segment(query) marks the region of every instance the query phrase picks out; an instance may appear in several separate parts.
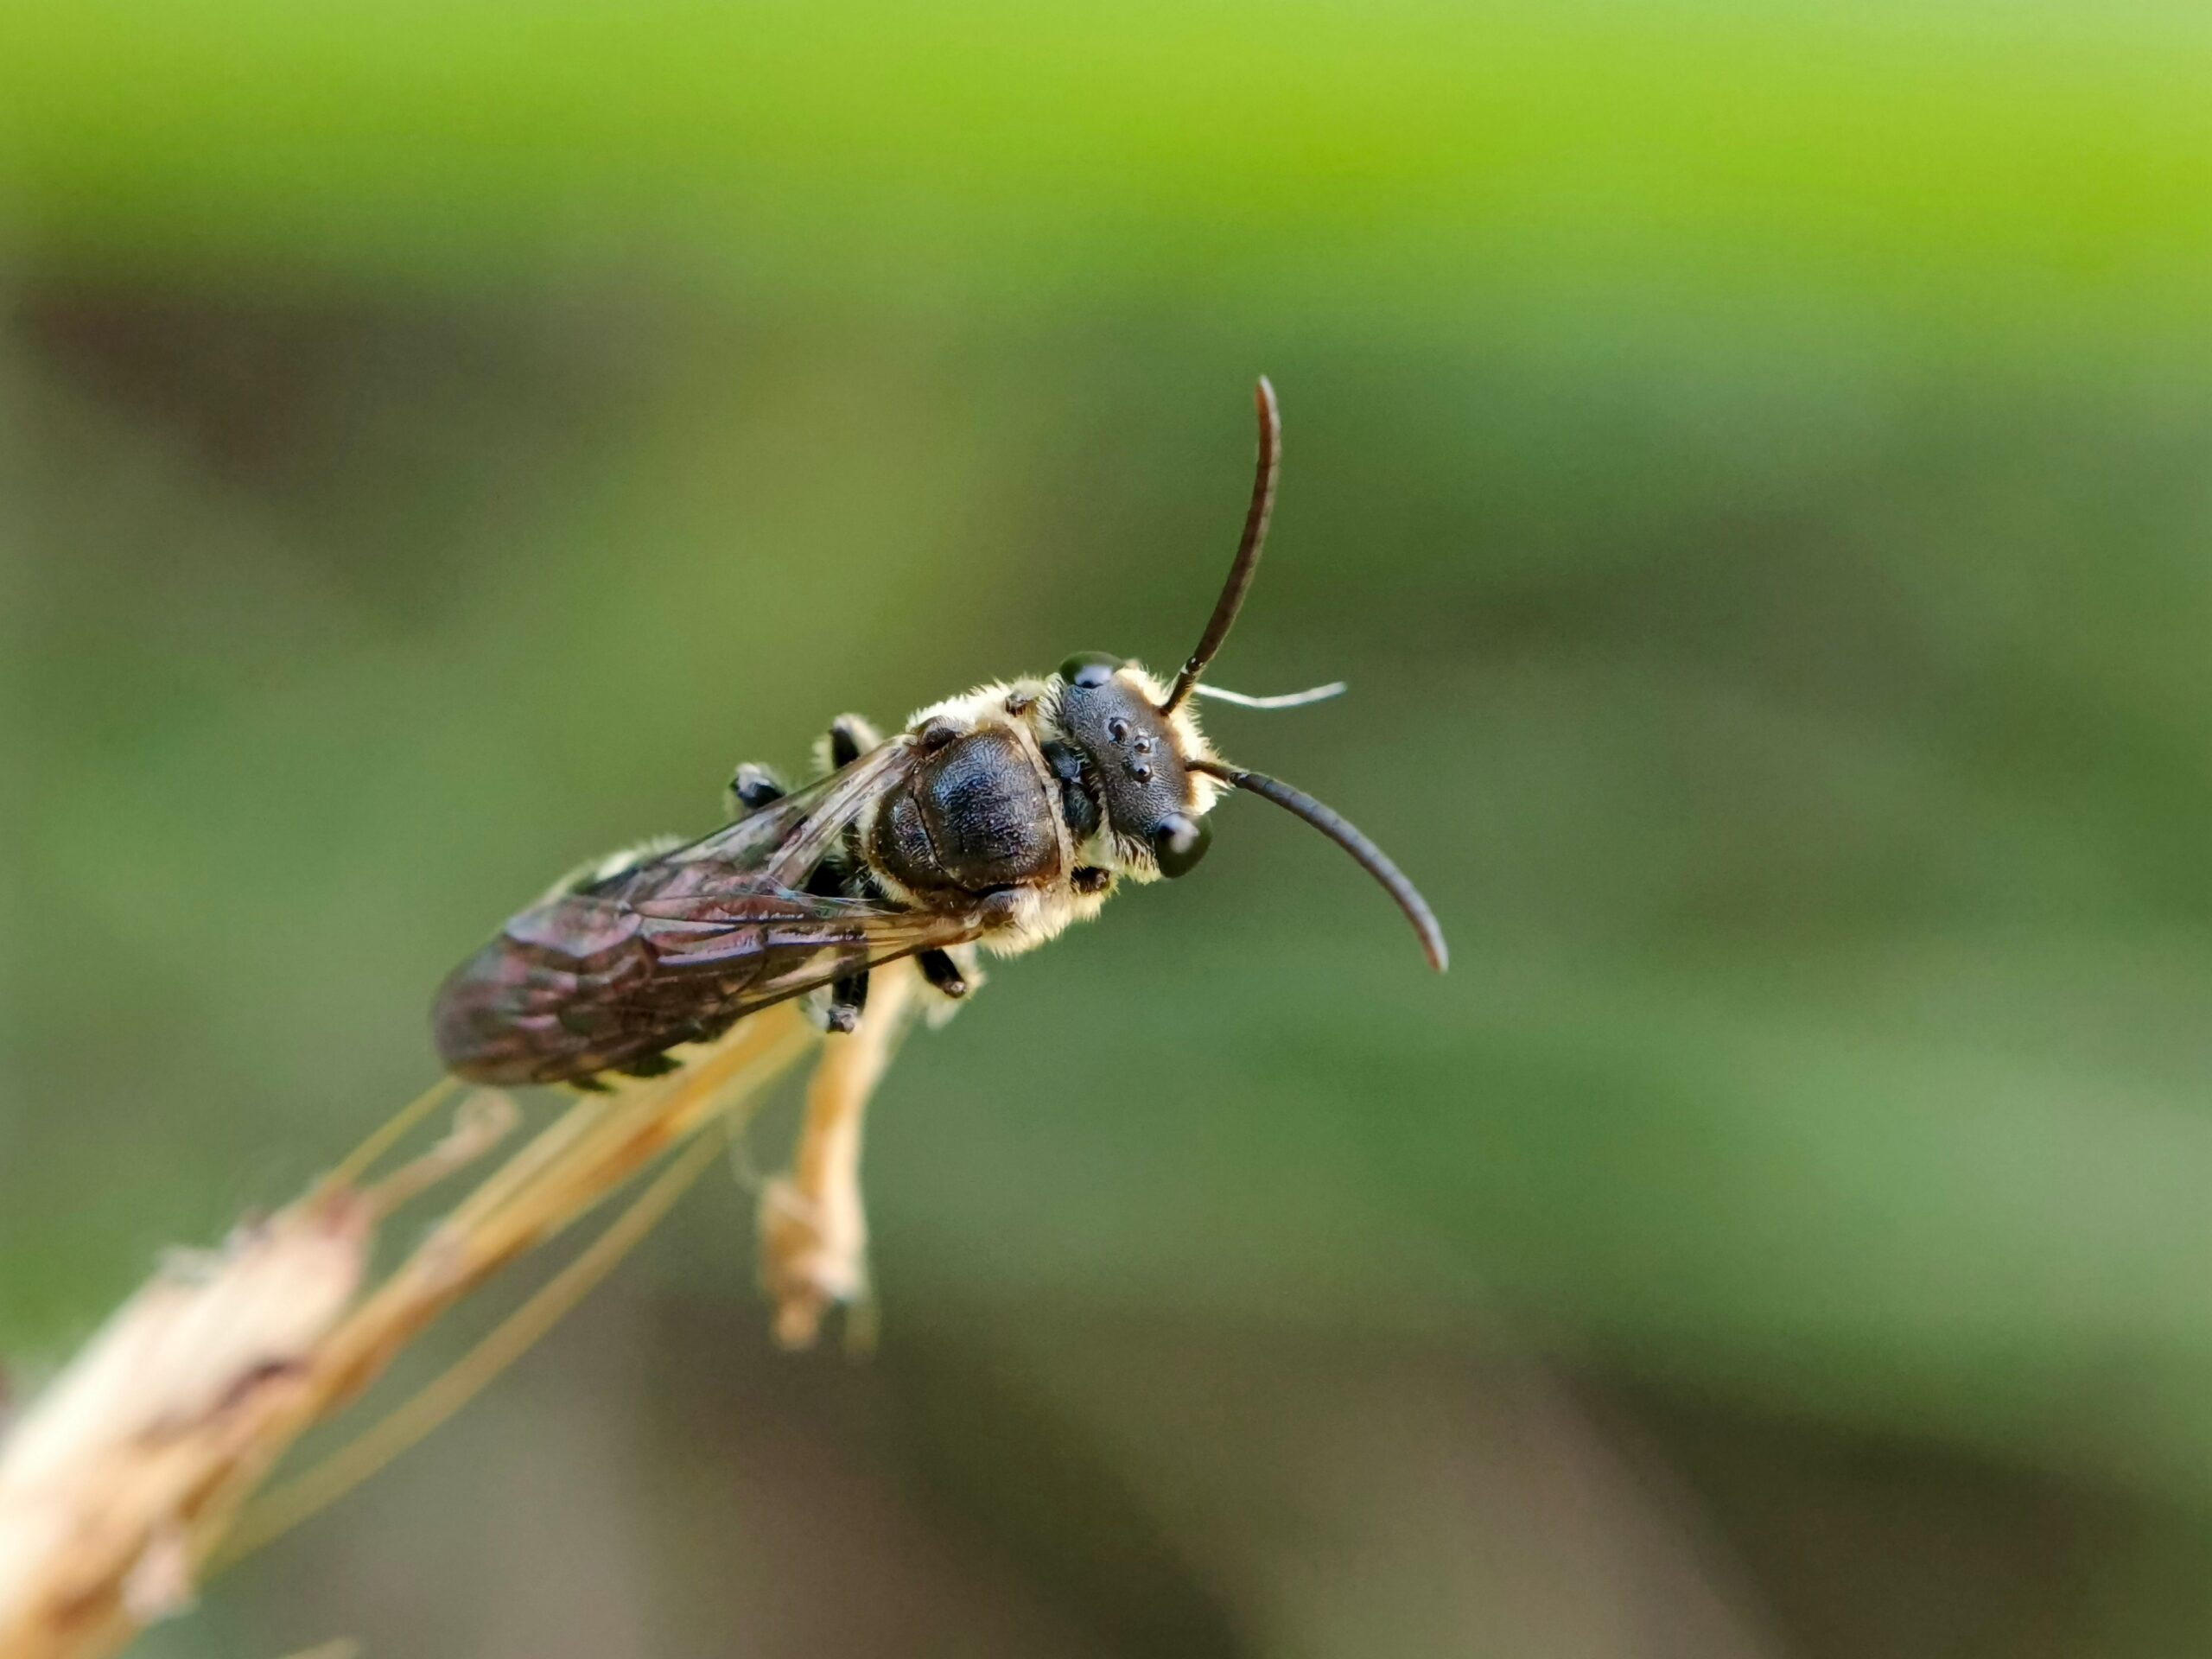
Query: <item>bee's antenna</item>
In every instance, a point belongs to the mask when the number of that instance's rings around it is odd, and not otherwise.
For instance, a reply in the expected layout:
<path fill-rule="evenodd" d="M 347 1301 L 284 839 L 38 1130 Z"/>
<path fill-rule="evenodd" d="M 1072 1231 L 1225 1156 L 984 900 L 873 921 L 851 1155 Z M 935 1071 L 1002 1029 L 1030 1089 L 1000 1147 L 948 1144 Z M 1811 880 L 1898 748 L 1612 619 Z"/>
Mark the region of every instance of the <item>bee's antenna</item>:
<path fill-rule="evenodd" d="M 1292 693 L 1262 696 L 1254 696 L 1206 683 L 1197 683 L 1192 688 L 1194 695 L 1249 709 L 1275 710 L 1302 707 L 1338 696 L 1349 689 L 1346 683 L 1339 681 Z"/>
<path fill-rule="evenodd" d="M 1228 634 L 1255 574 L 1271 512 L 1281 454 L 1280 420 L 1274 388 L 1263 374 L 1254 389 L 1259 430 L 1255 476 L 1242 539 L 1227 580 L 1199 642 L 1179 675 L 1160 709 L 1170 713 L 1187 697 Z"/>
<path fill-rule="evenodd" d="M 1213 761 L 1193 761 L 1190 767 L 1267 799 L 1300 817 L 1342 848 L 1388 892 L 1415 930 L 1430 965 L 1439 973 L 1446 970 L 1449 950 L 1436 917 L 1421 893 L 1381 849 L 1349 821 L 1313 797 L 1274 778 Z"/>

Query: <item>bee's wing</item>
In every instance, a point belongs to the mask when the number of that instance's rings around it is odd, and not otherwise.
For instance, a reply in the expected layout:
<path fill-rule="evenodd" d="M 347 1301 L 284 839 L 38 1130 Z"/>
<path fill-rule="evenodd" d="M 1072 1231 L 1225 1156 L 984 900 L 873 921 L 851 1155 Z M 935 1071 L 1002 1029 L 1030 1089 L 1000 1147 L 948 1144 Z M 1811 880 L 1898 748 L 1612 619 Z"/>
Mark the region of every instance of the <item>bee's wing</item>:
<path fill-rule="evenodd" d="M 975 938 L 1000 918 L 990 900 L 954 913 L 903 911 L 865 901 L 818 896 L 798 889 L 848 823 L 903 777 L 912 762 L 912 741 L 897 738 L 826 779 L 696 842 L 548 899 L 518 914 L 441 988 L 434 1016 L 439 1052 L 450 1070 L 475 1082 L 509 1083 L 569 1081 L 651 1058 L 674 1044 L 714 1036 L 746 1013 L 901 956 Z"/>
<path fill-rule="evenodd" d="M 643 889 L 671 896 L 756 875 L 774 885 L 797 888 L 832 847 L 840 833 L 873 802 L 904 779 L 917 759 L 913 739 L 901 734 L 834 772 L 697 841 L 584 888 L 589 893 L 618 895 Z"/>
<path fill-rule="evenodd" d="M 449 980 L 439 997 L 435 1034 L 448 1067 L 474 1082 L 512 1084 L 570 1081 L 646 1059 L 677 1044 L 711 1038 L 747 1013 L 905 956 L 974 940 L 1002 919 L 1002 906 L 988 899 L 957 912 L 907 911 L 763 886 L 630 904 L 576 896 L 526 912 Z"/>

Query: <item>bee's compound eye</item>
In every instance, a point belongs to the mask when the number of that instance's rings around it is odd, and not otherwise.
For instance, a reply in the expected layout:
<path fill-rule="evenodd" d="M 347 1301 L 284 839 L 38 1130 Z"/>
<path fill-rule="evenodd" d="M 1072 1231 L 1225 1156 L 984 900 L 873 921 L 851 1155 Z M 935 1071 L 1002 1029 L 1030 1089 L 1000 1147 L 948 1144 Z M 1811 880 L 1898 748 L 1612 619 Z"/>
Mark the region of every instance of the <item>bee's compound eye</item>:
<path fill-rule="evenodd" d="M 1089 689 L 1102 687 L 1109 683 L 1122 660 L 1109 652 L 1079 652 L 1069 658 L 1059 666 L 1058 676 L 1065 683 Z"/>
<path fill-rule="evenodd" d="M 1151 832 L 1150 844 L 1161 874 L 1172 879 L 1185 874 L 1202 859 L 1210 846 L 1212 835 L 1211 823 L 1178 814 L 1161 820 Z"/>

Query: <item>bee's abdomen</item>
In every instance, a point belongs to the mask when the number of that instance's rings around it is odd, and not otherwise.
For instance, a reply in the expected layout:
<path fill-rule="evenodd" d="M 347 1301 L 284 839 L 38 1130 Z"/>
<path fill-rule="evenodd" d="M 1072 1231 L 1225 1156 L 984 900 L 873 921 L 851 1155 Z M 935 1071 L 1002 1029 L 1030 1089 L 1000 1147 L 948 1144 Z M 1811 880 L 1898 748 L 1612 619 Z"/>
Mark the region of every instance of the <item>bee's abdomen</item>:
<path fill-rule="evenodd" d="M 912 890 L 976 893 L 1052 879 L 1059 874 L 1059 841 L 1053 804 L 1019 738 L 1004 728 L 988 728 L 957 739 L 921 762 L 882 805 L 872 849 L 892 876 Z"/>

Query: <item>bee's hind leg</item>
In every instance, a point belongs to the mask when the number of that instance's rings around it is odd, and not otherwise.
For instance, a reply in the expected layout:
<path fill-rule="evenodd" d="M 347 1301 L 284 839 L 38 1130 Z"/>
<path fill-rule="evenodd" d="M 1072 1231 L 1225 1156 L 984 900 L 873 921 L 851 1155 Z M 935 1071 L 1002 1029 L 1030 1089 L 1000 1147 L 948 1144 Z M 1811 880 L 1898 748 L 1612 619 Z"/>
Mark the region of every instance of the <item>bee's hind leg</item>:
<path fill-rule="evenodd" d="M 734 817 L 742 817 L 757 811 L 779 799 L 788 792 L 767 766 L 748 761 L 737 766 L 728 789 L 728 804 Z"/>

